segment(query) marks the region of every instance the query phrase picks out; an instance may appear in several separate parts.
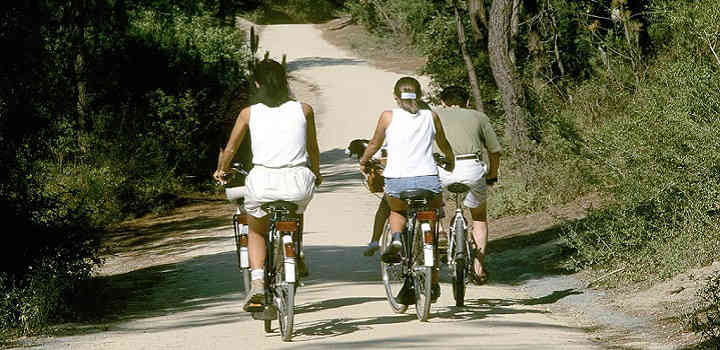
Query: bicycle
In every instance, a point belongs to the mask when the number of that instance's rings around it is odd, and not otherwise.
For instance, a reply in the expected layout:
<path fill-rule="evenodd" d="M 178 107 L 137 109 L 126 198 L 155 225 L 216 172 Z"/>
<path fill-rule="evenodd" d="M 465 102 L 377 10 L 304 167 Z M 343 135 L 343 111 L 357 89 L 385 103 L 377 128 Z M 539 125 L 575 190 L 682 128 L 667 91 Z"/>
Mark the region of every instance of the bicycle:
<path fill-rule="evenodd" d="M 453 293 L 457 308 L 464 306 L 464 301 L 466 286 L 469 282 L 475 272 L 470 263 L 475 258 L 476 250 L 472 244 L 473 240 L 467 238 L 467 232 L 468 222 L 464 215 L 463 199 L 470 190 L 468 185 L 461 183 L 453 183 L 446 186 L 456 204 L 456 209 L 453 218 L 450 223 L 448 236 L 449 240 L 447 250 L 447 262 L 452 281 Z M 435 159 L 438 164 L 445 164 L 446 162 L 443 156 L 438 154 L 434 154 Z"/>
<path fill-rule="evenodd" d="M 283 341 L 291 341 L 294 324 L 294 302 L 296 289 L 300 284 L 300 278 L 296 266 L 297 258 L 302 256 L 302 218 L 296 214 L 298 208 L 295 203 L 283 201 L 274 201 L 260 206 L 270 214 L 269 228 L 266 238 L 266 247 L 267 251 L 264 271 L 265 299 L 263 304 L 252 306 L 249 310 L 252 314 L 253 319 L 264 321 L 264 329 L 267 334 L 272 331 L 272 321 L 277 319 L 279 323 L 279 328 Z M 233 217 L 234 233 L 239 266 L 244 276 L 246 293 L 249 293 L 250 285 L 247 217 L 241 205 Z M 238 190 L 231 191 L 226 187 L 226 195 L 237 203 L 242 203 L 244 196 L 244 190 L 232 186 Z M 240 169 L 239 165 L 235 164 L 231 173 L 248 175 Z"/>
<path fill-rule="evenodd" d="M 250 292 L 250 270 L 248 242 L 249 244 L 247 215 L 244 209 L 244 198 L 245 194 L 244 179 L 248 173 L 242 167 L 240 163 L 234 163 L 229 172 L 225 177 L 225 183 L 224 185 L 227 199 L 232 203 L 236 205 L 236 212 L 233 214 L 232 219 L 234 238 L 238 268 L 243 276 L 243 284 L 246 293 Z"/>
<path fill-rule="evenodd" d="M 429 206 L 432 199 L 438 195 L 428 190 L 415 190 L 401 193 L 399 198 L 406 201 L 408 205 L 406 227 L 401 236 L 402 244 L 399 263 L 386 263 L 381 260 L 381 272 L 388 302 L 395 313 L 403 313 L 407 310 L 408 305 L 415 304 L 416 313 L 419 320 L 424 322 L 428 320 L 432 301 L 432 273 L 435 266 L 435 259 L 437 248 L 437 219 L 439 215 L 438 210 Z M 392 239 L 389 225 L 386 224 L 380 246 L 381 254 L 389 247 Z M 406 289 L 412 288 L 415 294 L 399 295 L 404 285 Z"/>
<path fill-rule="evenodd" d="M 266 237 L 266 244 L 267 250 L 264 273 L 265 287 L 265 301 L 264 305 L 255 310 L 251 309 L 253 318 L 265 321 L 265 332 L 271 332 L 271 320 L 278 319 L 281 336 L 284 341 L 291 341 L 294 324 L 294 303 L 296 290 L 300 283 L 300 277 L 296 268 L 297 253 L 302 251 L 301 239 L 296 240 L 294 236 L 302 237 L 299 233 L 301 226 L 300 217 L 296 215 L 297 205 L 291 202 L 283 201 L 275 201 L 262 205 L 262 209 L 270 213 L 269 231 Z"/>

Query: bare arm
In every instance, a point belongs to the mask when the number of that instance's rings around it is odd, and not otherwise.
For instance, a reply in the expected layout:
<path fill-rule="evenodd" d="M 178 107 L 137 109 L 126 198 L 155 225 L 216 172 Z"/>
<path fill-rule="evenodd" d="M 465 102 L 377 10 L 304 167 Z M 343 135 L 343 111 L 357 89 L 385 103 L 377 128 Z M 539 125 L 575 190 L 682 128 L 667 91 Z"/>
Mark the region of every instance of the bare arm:
<path fill-rule="evenodd" d="M 306 118 L 306 149 L 308 153 L 310 170 L 316 175 L 316 185 L 320 185 L 322 182 L 322 177 L 320 173 L 319 158 L 319 150 L 316 127 L 314 119 L 314 111 L 310 105 L 302 103 L 302 107 Z"/>
<path fill-rule="evenodd" d="M 490 153 L 488 154 L 489 162 L 489 168 L 488 173 L 486 176 L 487 179 L 497 179 L 500 160 L 500 152 L 493 152 L 495 153 Z"/>
<path fill-rule="evenodd" d="M 220 152 L 217 168 L 213 176 L 218 182 L 224 182 L 223 177 L 225 170 L 227 170 L 234 156 L 242 142 L 247 132 L 250 118 L 250 108 L 246 106 L 240 113 L 237 118 L 226 147 Z"/>
<path fill-rule="evenodd" d="M 385 134 L 386 130 L 390 123 L 392 119 L 392 111 L 384 111 L 380 117 L 375 131 L 373 137 L 369 142 L 367 147 L 364 153 L 360 159 L 361 170 L 366 174 L 365 165 L 371 158 L 382 146 L 384 142 L 385 138 Z"/>
<path fill-rule="evenodd" d="M 442 124 L 439 118 L 435 112 L 432 112 L 434 125 L 436 130 L 435 139 L 436 142 L 441 151 L 443 152 L 447 160 L 447 164 L 446 169 L 449 172 L 453 172 L 455 165 L 455 157 L 451 147 L 449 143 L 446 138 Z"/>

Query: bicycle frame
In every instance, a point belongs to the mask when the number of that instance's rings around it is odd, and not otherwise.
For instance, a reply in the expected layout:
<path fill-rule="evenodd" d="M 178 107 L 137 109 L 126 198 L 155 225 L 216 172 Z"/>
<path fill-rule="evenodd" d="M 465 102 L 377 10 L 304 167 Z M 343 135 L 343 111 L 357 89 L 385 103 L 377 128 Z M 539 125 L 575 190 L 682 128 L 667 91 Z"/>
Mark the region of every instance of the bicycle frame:
<path fill-rule="evenodd" d="M 406 199 L 408 205 L 406 229 L 402 235 L 403 245 L 406 257 L 411 257 L 414 248 L 416 225 L 420 223 L 420 232 L 422 235 L 423 260 L 423 265 L 427 267 L 434 267 L 436 254 L 435 250 L 436 246 L 435 242 L 437 242 L 438 210 L 430 207 L 428 199 Z M 408 260 L 408 267 L 412 266 L 412 261 Z"/>

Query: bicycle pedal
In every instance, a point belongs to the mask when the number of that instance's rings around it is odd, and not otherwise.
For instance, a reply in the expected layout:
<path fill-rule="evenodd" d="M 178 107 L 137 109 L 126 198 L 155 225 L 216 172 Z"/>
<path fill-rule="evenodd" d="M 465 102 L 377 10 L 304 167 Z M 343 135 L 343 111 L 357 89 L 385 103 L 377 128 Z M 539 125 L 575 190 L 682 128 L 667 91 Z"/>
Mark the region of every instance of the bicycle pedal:
<path fill-rule="evenodd" d="M 277 312 L 274 307 L 266 307 L 268 308 L 263 308 L 259 311 L 252 312 L 252 318 L 256 320 L 274 320 L 278 319 Z"/>

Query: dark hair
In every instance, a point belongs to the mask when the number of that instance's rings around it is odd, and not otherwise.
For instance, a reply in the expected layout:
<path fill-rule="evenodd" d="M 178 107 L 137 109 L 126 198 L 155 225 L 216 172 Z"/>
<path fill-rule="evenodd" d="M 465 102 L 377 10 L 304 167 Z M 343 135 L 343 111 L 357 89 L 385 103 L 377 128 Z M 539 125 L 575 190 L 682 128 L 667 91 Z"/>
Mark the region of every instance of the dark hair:
<path fill-rule="evenodd" d="M 420 107 L 419 102 L 422 97 L 422 93 L 420 83 L 415 79 L 411 77 L 403 77 L 397 81 L 394 89 L 394 93 L 397 98 L 399 102 L 399 106 L 407 112 L 415 114 L 419 111 Z M 412 93 L 416 94 L 416 98 L 412 99 L 402 99 L 401 97 L 402 93 Z"/>
<path fill-rule="evenodd" d="M 290 94 L 286 72 L 282 64 L 270 59 L 264 59 L 254 65 L 253 77 L 254 81 L 258 83 L 260 87 L 256 87 L 253 83 L 251 86 L 251 95 L 250 100 L 251 104 L 262 103 L 270 107 L 277 107 L 290 100 Z"/>
<path fill-rule="evenodd" d="M 467 102 L 469 98 L 469 94 L 464 88 L 457 86 L 451 86 L 444 88 L 440 95 L 441 100 L 447 105 L 450 106 L 456 105 L 460 106 L 464 106 Z"/>

